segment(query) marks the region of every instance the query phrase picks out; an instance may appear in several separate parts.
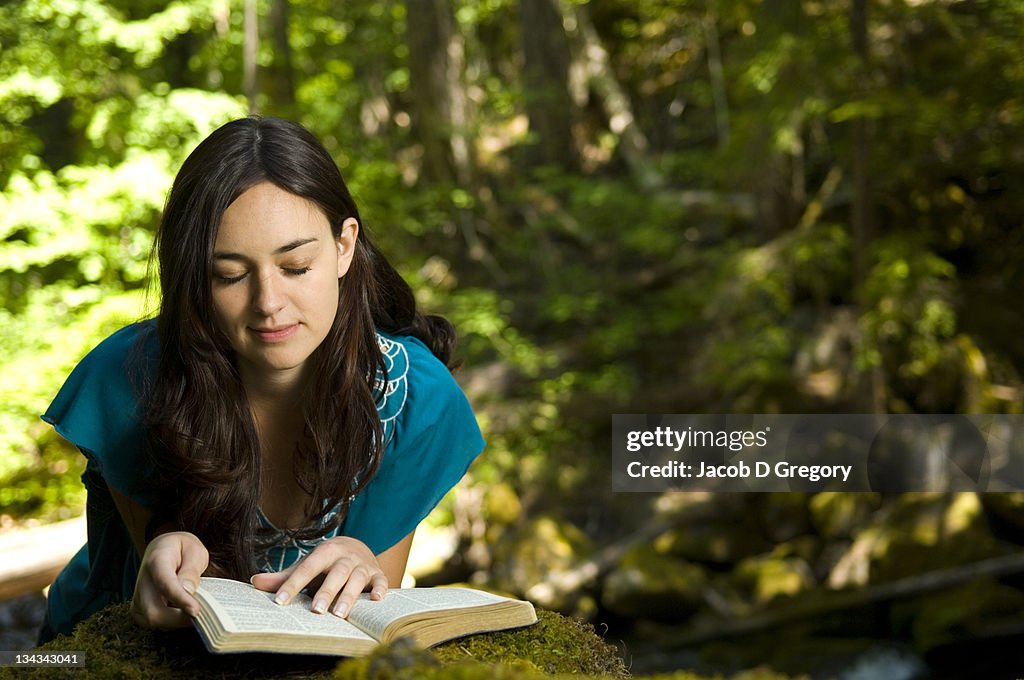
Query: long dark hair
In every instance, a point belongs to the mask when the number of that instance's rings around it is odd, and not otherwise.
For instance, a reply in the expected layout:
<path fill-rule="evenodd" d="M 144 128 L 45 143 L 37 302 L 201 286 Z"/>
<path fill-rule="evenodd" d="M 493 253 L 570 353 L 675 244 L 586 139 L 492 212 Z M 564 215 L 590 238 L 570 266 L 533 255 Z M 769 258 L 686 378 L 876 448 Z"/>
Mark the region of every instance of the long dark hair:
<path fill-rule="evenodd" d="M 167 498 L 155 514 L 149 530 L 167 523 L 198 535 L 210 552 L 212 573 L 244 579 L 255 571 L 255 554 L 261 539 L 257 518 L 261 484 L 260 444 L 229 340 L 214 321 L 211 285 L 214 244 L 222 216 L 230 204 L 251 186 L 267 181 L 320 207 L 337 238 L 344 220 L 353 217 L 361 224 L 350 269 L 339 281 L 339 303 L 334 322 L 323 343 L 311 356 L 314 369 L 302 403 L 304 430 L 292 461 L 297 483 L 311 498 L 305 510 L 306 528 L 294 532 L 297 539 L 321 537 L 343 520 L 351 500 L 375 475 L 385 444 L 375 402 L 385 393 L 376 378 L 387 373 L 374 329 L 418 337 L 449 367 L 455 338 L 452 326 L 442 318 L 418 314 L 412 290 L 372 242 L 336 164 L 316 138 L 299 124 L 282 119 L 251 117 L 230 122 L 214 132 L 189 155 L 173 183 L 156 237 L 161 299 L 157 328 L 160 346 L 159 366 L 146 398 L 149 451 L 159 471 L 159 484 Z M 332 522 L 323 522 L 329 511 L 342 508 Z"/>

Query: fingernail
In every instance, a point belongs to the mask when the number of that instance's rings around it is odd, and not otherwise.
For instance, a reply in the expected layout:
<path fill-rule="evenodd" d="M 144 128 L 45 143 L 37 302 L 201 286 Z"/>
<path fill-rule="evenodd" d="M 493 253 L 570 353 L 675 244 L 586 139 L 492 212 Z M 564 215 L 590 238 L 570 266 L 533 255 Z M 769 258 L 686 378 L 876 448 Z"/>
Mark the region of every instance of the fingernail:
<path fill-rule="evenodd" d="M 325 611 L 327 607 L 327 603 L 325 599 L 321 598 L 317 598 L 313 603 L 312 610 L 316 613 L 321 614 Z"/>
<path fill-rule="evenodd" d="M 274 601 L 276 604 L 283 605 L 287 603 L 289 599 L 289 594 L 285 591 L 279 591 L 276 595 Z"/>
<path fill-rule="evenodd" d="M 182 585 L 183 589 L 190 594 L 194 594 L 196 587 L 192 581 L 188 580 L 183 580 Z"/>
<path fill-rule="evenodd" d="M 252 585 L 254 585 L 255 574 L 250 577 L 249 582 Z"/>
<path fill-rule="evenodd" d="M 347 603 L 341 602 L 334 607 L 333 612 L 336 616 L 343 618 L 348 611 L 349 607 Z"/>
<path fill-rule="evenodd" d="M 384 591 L 378 589 L 374 589 L 371 593 L 371 597 L 375 600 L 379 600 L 383 599 L 384 595 Z"/>

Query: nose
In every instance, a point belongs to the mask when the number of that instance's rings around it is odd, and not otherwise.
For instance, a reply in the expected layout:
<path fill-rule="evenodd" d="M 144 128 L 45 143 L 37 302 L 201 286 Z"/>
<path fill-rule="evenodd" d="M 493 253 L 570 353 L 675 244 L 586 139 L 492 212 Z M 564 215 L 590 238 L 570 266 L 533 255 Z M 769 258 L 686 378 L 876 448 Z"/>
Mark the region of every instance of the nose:
<path fill-rule="evenodd" d="M 286 299 L 281 288 L 281 282 L 271 273 L 258 278 L 253 294 L 253 308 L 260 316 L 271 317 L 285 307 Z"/>

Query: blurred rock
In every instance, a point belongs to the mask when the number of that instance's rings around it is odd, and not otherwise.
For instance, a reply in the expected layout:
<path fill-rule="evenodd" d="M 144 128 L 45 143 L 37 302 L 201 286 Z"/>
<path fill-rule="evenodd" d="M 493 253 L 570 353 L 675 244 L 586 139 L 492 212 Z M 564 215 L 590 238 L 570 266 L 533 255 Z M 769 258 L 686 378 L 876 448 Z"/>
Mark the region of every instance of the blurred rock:
<path fill-rule="evenodd" d="M 641 545 L 629 550 L 615 569 L 603 580 L 601 602 L 609 610 L 622 616 L 645 619 L 679 621 L 685 620 L 704 604 L 703 595 L 708 582 L 706 572 L 697 565 L 659 552 L 649 545 Z"/>
<path fill-rule="evenodd" d="M 755 555 L 770 549 L 771 544 L 759 533 L 730 521 L 713 520 L 665 532 L 655 540 L 654 545 L 659 552 L 690 561 L 714 565 L 727 565 L 749 556 Z"/>
<path fill-rule="evenodd" d="M 822 536 L 829 539 L 850 538 L 858 528 L 865 526 L 873 515 L 882 505 L 881 495 L 877 493 L 822 492 L 811 497 L 808 505 L 812 523 L 816 531 Z"/>
<path fill-rule="evenodd" d="M 719 494 L 686 493 L 682 494 L 668 494 L 658 499 L 659 515 L 670 517 L 677 528 L 665 532 L 654 541 L 657 551 L 685 560 L 704 564 L 722 566 L 730 565 L 741 559 L 768 551 L 773 545 L 766 534 L 755 507 L 760 502 L 754 497 L 762 494 L 723 493 Z"/>
<path fill-rule="evenodd" d="M 870 581 L 878 583 L 998 555 L 1004 552 L 995 539 L 986 520 L 978 494 L 965 492 L 944 494 L 934 493 L 904 493 L 895 498 L 883 521 L 858 531 L 858 539 L 869 537 L 871 545 Z"/>
<path fill-rule="evenodd" d="M 810 566 L 803 557 L 780 557 L 773 554 L 744 559 L 738 564 L 733 574 L 733 578 L 750 597 L 753 602 L 760 605 L 766 604 L 781 596 L 795 596 L 816 586 Z"/>
<path fill-rule="evenodd" d="M 46 600 L 41 592 L 33 592 L 0 603 L 0 650 L 26 650 L 35 646 L 40 628 L 45 615 Z"/>

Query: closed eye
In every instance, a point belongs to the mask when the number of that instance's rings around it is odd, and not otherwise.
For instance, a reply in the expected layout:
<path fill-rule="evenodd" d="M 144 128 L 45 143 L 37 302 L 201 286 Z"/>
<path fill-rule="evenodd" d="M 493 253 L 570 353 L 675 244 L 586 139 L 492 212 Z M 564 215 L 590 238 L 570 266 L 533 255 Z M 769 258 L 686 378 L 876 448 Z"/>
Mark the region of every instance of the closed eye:
<path fill-rule="evenodd" d="M 300 276 L 305 274 L 311 270 L 311 267 L 307 267 L 295 268 L 283 268 L 285 272 L 291 275 L 296 276 Z"/>
<path fill-rule="evenodd" d="M 233 284 L 238 282 L 245 278 L 246 274 L 241 274 L 236 276 L 232 276 L 216 274 L 214 276 L 220 283 L 227 284 Z"/>

